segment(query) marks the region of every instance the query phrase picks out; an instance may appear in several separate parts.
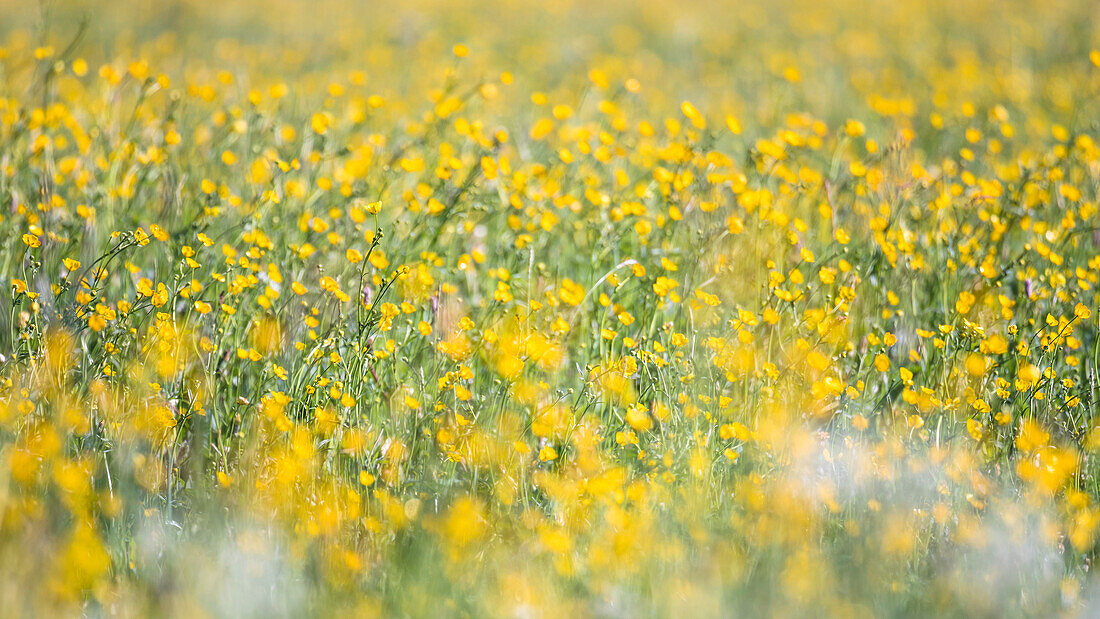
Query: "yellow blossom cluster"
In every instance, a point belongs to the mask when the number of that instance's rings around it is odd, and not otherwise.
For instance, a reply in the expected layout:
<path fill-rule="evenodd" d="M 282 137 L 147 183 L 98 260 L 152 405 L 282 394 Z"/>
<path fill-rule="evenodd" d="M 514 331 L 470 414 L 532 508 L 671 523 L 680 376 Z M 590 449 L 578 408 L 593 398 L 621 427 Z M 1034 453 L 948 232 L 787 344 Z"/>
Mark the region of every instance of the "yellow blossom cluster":
<path fill-rule="evenodd" d="M 1100 592 L 1090 569 L 1100 549 L 1100 226 L 1100 23 L 1092 0 L 764 1 L 409 0 L 386 8 L 342 0 L 0 3 L 0 505 L 0 614 L 472 616 L 632 615 L 1096 615 Z"/>

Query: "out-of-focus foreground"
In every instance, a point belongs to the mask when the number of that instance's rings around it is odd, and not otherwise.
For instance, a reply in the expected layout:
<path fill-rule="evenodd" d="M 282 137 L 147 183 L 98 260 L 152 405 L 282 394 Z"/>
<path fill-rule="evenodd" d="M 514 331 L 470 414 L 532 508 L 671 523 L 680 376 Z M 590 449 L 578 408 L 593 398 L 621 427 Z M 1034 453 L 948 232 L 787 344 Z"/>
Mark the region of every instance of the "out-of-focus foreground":
<path fill-rule="evenodd" d="M 1100 343 L 1098 339 L 1100 124 L 1100 22 L 1093 0 L 645 2 L 411 0 L 391 5 L 326 1 L 0 2 L 0 414 L 0 606 L 6 614 L 301 615 L 324 611 L 432 616 L 827 614 L 834 615 L 1099 613 L 1100 593 L 1090 575 L 1100 523 Z"/>

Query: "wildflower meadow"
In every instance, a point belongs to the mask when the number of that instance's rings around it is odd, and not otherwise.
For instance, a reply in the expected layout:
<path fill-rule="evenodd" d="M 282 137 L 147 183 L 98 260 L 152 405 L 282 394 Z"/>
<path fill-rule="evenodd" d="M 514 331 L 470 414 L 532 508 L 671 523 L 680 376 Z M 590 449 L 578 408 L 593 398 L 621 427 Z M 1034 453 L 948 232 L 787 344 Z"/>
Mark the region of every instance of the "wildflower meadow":
<path fill-rule="evenodd" d="M 1092 573 L 1100 532 L 1100 13 L 1096 0 L 604 0 L 311 0 L 0 0 L 0 616 L 363 617 L 1097 616 L 1100 584 Z"/>

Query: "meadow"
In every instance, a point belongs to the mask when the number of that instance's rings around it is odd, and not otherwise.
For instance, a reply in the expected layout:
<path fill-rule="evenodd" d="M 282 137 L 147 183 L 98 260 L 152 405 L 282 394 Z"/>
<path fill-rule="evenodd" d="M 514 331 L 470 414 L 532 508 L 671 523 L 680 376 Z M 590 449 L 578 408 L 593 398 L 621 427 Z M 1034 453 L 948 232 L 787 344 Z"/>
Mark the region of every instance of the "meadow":
<path fill-rule="evenodd" d="M 638 616 L 1088 616 L 1100 613 L 1100 589 L 1091 569 L 1100 541 L 1100 9 L 1093 0 L 746 0 L 615 0 L 199 1 L 0 0 L 0 616 Z"/>

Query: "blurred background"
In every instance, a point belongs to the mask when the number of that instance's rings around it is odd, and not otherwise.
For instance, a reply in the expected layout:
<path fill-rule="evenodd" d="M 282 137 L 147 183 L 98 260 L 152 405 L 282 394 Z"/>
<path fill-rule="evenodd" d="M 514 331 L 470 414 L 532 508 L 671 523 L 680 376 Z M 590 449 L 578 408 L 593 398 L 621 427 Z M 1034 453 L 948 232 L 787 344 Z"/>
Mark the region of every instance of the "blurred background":
<path fill-rule="evenodd" d="M 894 116 L 908 116 L 951 102 L 1014 106 L 1040 101 L 1051 115 L 1070 119 L 1095 112 L 1073 88 L 1073 76 L 1087 60 L 1089 42 L 1098 39 L 1098 4 L 1085 0 L 944 0 L 892 2 L 817 0 L 656 2 L 637 0 L 527 2 L 523 0 L 363 2 L 341 0 L 252 2 L 247 0 L 138 2 L 53 1 L 29 2 L 3 0 L 1 28 L 12 56 L 23 46 L 68 45 L 84 21 L 88 25 L 78 51 L 91 62 L 128 57 L 153 61 L 159 71 L 200 81 L 216 70 L 237 71 L 248 80 L 290 80 L 320 80 L 358 70 L 370 88 L 401 103 L 404 96 L 427 93 L 453 61 L 448 52 L 457 43 L 470 48 L 465 72 L 488 78 L 510 71 L 520 86 L 503 94 L 520 93 L 545 90 L 551 101 L 583 98 L 590 70 L 638 79 L 648 107 L 677 104 L 684 99 L 704 101 L 711 111 L 752 110 L 761 124 L 771 124 L 786 112 L 810 110 L 826 121 L 844 120 L 870 107 L 901 107 Z"/>

